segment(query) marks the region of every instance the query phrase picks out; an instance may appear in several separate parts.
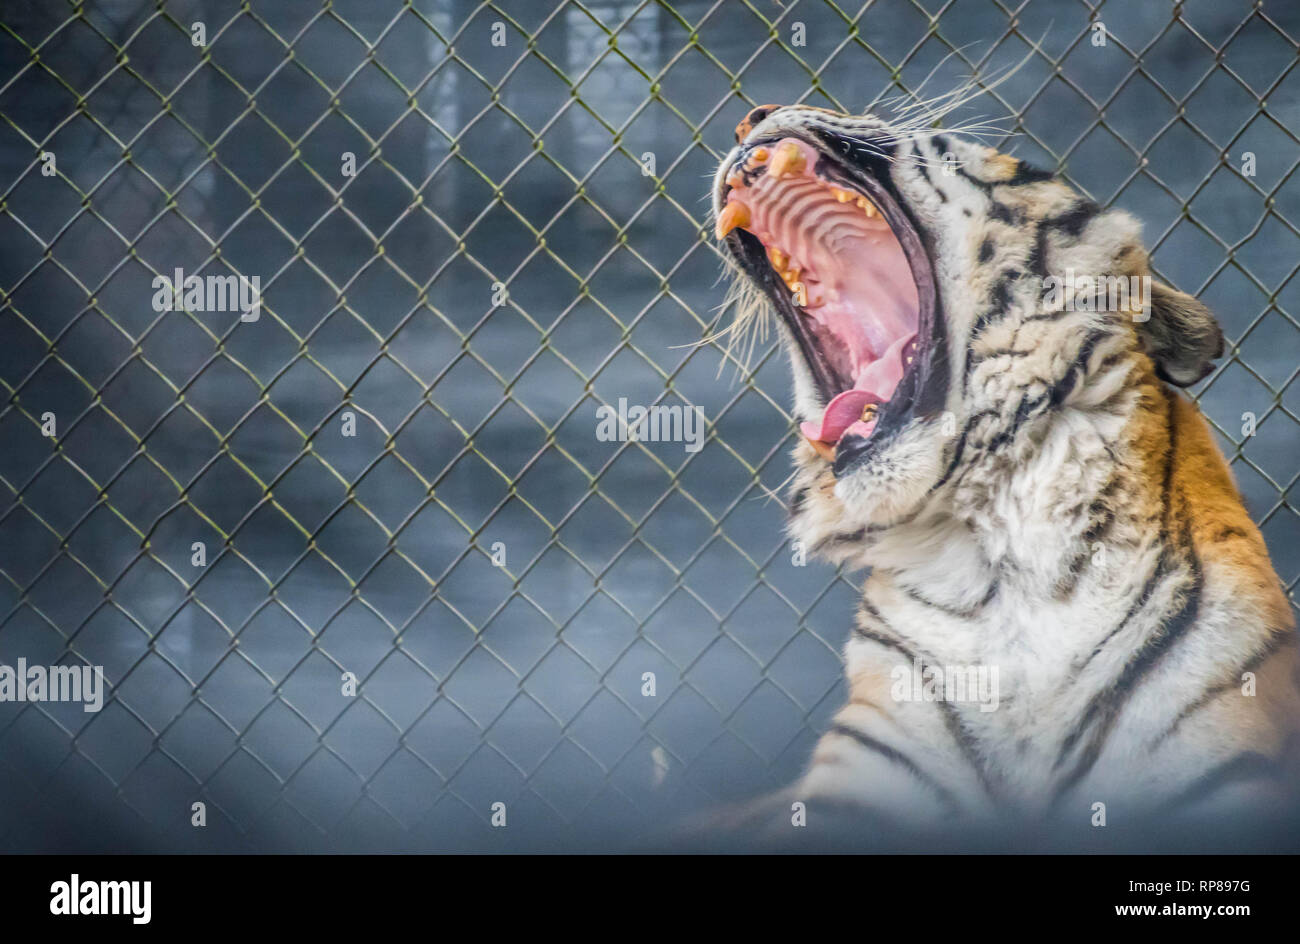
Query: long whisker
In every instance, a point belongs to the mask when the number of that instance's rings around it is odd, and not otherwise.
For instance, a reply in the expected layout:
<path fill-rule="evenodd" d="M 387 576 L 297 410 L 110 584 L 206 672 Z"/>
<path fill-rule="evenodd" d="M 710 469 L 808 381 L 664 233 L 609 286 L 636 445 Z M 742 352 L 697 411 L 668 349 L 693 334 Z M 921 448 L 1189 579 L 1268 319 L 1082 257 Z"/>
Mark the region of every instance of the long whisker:
<path fill-rule="evenodd" d="M 764 492 L 769 502 L 774 500 L 784 504 L 784 500 L 780 494 L 793 479 L 797 476 L 799 469 L 795 467 L 788 476 L 773 489 L 769 488 L 760 481 L 755 480 L 755 485 Z"/>
<path fill-rule="evenodd" d="M 1030 49 L 1020 60 L 997 73 L 974 74 L 966 81 L 947 92 L 927 100 L 918 99 L 895 109 L 896 120 L 891 123 L 916 132 L 927 131 L 936 126 L 948 115 L 979 97 L 990 93 L 1010 79 L 1036 55 L 1042 55 L 1041 39 L 1030 42 Z M 966 127 L 956 126 L 945 129 L 954 132 L 960 130 L 964 133 L 970 133 Z M 992 126 L 977 130 L 997 132 Z M 960 51 L 956 49 L 950 55 Z"/>

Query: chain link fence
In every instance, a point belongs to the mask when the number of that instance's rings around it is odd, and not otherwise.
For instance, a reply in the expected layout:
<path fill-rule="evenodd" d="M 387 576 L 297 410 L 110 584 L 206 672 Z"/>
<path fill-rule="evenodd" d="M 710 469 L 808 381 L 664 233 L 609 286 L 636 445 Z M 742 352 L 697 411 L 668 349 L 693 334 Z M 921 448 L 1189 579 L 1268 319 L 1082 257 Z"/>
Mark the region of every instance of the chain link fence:
<path fill-rule="evenodd" d="M 1158 274 L 1207 301 L 1223 321 L 1231 352 L 1197 390 L 1293 597 L 1300 565 L 1296 510 L 1300 254 L 1298 7 L 1284 2 L 1001 2 L 765 0 L 407 0 L 189 2 L 10 0 L 0 25 L 0 664 L 103 666 L 108 689 L 100 712 L 60 703 L 0 703 L 0 843 L 11 849 L 355 850 L 568 848 L 632 842 L 679 817 L 792 780 L 842 693 L 838 651 L 849 629 L 857 578 L 792 560 L 779 497 L 793 433 L 786 368 L 769 340 L 742 371 L 709 336 L 722 294 L 704 194 L 737 120 L 756 103 L 798 101 L 849 110 L 1025 63 L 971 109 L 1006 122 L 1007 146 L 1144 219 Z M 621 404 L 702 407 L 708 426 L 696 444 L 603 441 L 596 410 Z M 191 275 L 259 288 L 256 300 L 170 294 Z"/>

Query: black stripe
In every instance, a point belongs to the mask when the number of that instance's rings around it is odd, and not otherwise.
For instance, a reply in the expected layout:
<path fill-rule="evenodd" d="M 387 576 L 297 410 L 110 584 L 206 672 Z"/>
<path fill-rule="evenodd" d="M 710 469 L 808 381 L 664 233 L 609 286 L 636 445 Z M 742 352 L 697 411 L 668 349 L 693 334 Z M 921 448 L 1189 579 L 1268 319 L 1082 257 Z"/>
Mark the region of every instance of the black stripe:
<path fill-rule="evenodd" d="M 978 341 L 978 336 L 982 334 L 995 319 L 1002 321 L 1007 314 L 1012 302 L 1011 285 L 1019 279 L 1019 272 L 1011 269 L 1000 274 L 990 290 L 989 307 L 978 316 L 971 330 L 971 338 Z M 968 357 L 965 374 L 967 384 L 973 363 Z"/>
<path fill-rule="evenodd" d="M 1081 344 L 1071 367 L 1043 396 L 1029 400 L 1021 399 L 1010 427 L 999 434 L 985 447 L 987 452 L 992 452 L 1011 441 L 1026 422 L 1051 408 L 1058 406 L 1074 391 L 1076 384 L 1086 376 L 1088 361 L 1099 342 L 1111 336 L 1109 330 L 1097 329 L 1089 332 Z"/>
<path fill-rule="evenodd" d="M 1218 529 L 1211 538 L 1212 543 L 1218 543 L 1231 538 L 1248 538 L 1249 534 L 1246 530 L 1240 527 L 1228 525 Z"/>
<path fill-rule="evenodd" d="M 1256 751 L 1245 750 L 1213 768 L 1196 780 L 1171 801 L 1162 805 L 1167 810 L 1208 799 L 1213 793 L 1239 781 L 1255 779 L 1278 779 L 1280 772 L 1272 759 Z"/>
<path fill-rule="evenodd" d="M 1051 180 L 1056 176 L 1053 172 L 1034 166 L 1020 159 L 1017 163 L 1017 169 L 1014 175 L 1006 181 L 1005 185 L 1015 186 Z"/>
<path fill-rule="evenodd" d="M 1118 475 L 1112 474 L 1103 488 L 1098 491 L 1088 507 L 1088 525 L 1079 537 L 1083 546 L 1076 554 L 1067 568 L 1067 575 L 1055 586 L 1053 593 L 1058 600 L 1065 601 L 1074 593 L 1094 554 L 1093 544 L 1102 539 L 1110 530 L 1117 518 L 1116 512 L 1110 501 L 1119 489 L 1120 481 Z M 1091 655 L 1099 651 L 1099 646 Z"/>
<path fill-rule="evenodd" d="M 1048 230 L 1041 226 L 1036 227 L 1034 246 L 1027 262 L 1028 269 L 1041 278 L 1046 278 L 1048 274 L 1046 264 Z"/>
<path fill-rule="evenodd" d="M 996 594 L 997 582 L 993 581 L 983 599 L 970 607 L 961 609 L 933 601 L 927 598 L 914 588 L 901 582 L 895 582 L 895 586 L 899 588 L 905 596 L 919 604 L 929 608 L 937 610 L 955 619 L 962 620 L 970 620 L 976 617 L 981 611 L 993 598 Z"/>
<path fill-rule="evenodd" d="M 902 517 L 885 523 L 863 526 L 852 532 L 841 532 L 826 536 L 815 543 L 811 549 L 812 553 L 816 553 L 824 549 L 829 545 L 837 545 L 861 542 L 868 536 L 882 533 L 907 524 L 918 518 L 925 509 L 924 503 Z"/>
<path fill-rule="evenodd" d="M 1124 629 L 1135 615 L 1147 604 L 1159 583 L 1169 574 L 1168 555 L 1163 548 L 1151 575 L 1123 618 L 1094 648 L 1084 660 L 1073 667 L 1073 676 L 1078 678 L 1095 657 L 1101 653 L 1110 641 Z M 1066 739 L 1062 754 L 1066 753 L 1081 731 L 1077 727 Z M 1064 759 L 1063 755 L 1058 764 Z"/>
<path fill-rule="evenodd" d="M 1109 477 L 1106 483 L 1096 494 L 1088 508 L 1088 526 L 1081 537 L 1087 542 L 1097 541 L 1108 529 L 1115 519 L 1115 512 L 1109 501 L 1118 493 L 1122 482 L 1117 472 Z"/>
<path fill-rule="evenodd" d="M 1171 490 L 1177 438 L 1174 422 L 1174 402 L 1166 392 L 1166 426 L 1168 439 L 1164 456 L 1161 490 L 1161 506 L 1163 515 L 1157 540 L 1161 549 L 1151 575 L 1145 583 L 1142 590 L 1118 625 L 1098 643 L 1084 661 L 1075 667 L 1075 679 L 1079 678 L 1090 663 L 1129 623 L 1132 618 L 1146 606 L 1158 586 L 1174 570 L 1168 542 L 1168 516 L 1172 498 Z M 1064 739 L 1055 767 L 1060 768 L 1091 721 L 1087 711 L 1084 717 Z M 1098 704 L 1095 697 L 1089 711 Z M 1104 690 L 1098 697 L 1106 695 Z M 1058 797 L 1065 791 L 1063 787 Z"/>
<path fill-rule="evenodd" d="M 968 437 L 977 422 L 989 416 L 1000 416 L 999 410 L 993 409 L 986 409 L 972 416 L 964 425 L 959 435 L 948 465 L 940 479 L 927 491 L 926 497 L 937 491 L 947 483 L 956 470 L 963 456 Z"/>
<path fill-rule="evenodd" d="M 1066 574 L 1054 586 L 1052 591 L 1054 599 L 1060 602 L 1066 602 L 1071 598 L 1090 562 L 1093 554 L 1088 543 L 1074 555 L 1066 566 Z"/>
<path fill-rule="evenodd" d="M 910 661 L 924 661 L 919 654 L 910 649 L 892 629 L 890 625 L 864 591 L 861 601 L 862 609 L 882 626 L 886 632 L 881 633 L 866 629 L 856 622 L 854 632 L 861 637 L 872 640 L 895 650 L 906 657 Z"/>
<path fill-rule="evenodd" d="M 1062 379 L 1054 385 L 1048 396 L 1027 403 L 1022 401 L 1013 420 L 1011 429 L 1001 434 L 983 448 L 989 453 L 1014 438 L 1020 427 L 1040 406 L 1044 407 L 1058 405 L 1073 388 L 1074 384 L 1081 374 L 1086 373 L 1088 359 L 1101 340 L 1110 336 L 1110 331 L 1103 329 L 1097 329 L 1089 333 L 1081 345 L 1075 363 Z M 958 437 L 947 467 L 937 482 L 926 491 L 927 498 L 948 483 L 958 467 L 964 455 L 968 437 L 975 423 L 988 416 L 1000 416 L 999 410 L 988 409 L 972 416 L 964 425 Z M 967 389 L 971 372 L 973 368 L 972 350 L 968 345 L 966 355 L 967 359 L 964 373 L 963 392 Z"/>
<path fill-rule="evenodd" d="M 978 360 L 983 360 L 995 357 L 1012 357 L 1010 358 L 1024 357 L 1029 355 L 1034 352 L 1026 349 L 1006 348 L 989 351 L 981 355 Z"/>
<path fill-rule="evenodd" d="M 989 213 L 991 218 L 1010 226 L 1016 226 L 1024 222 L 1024 211 L 1019 208 L 1011 208 L 990 197 L 989 202 Z"/>
<path fill-rule="evenodd" d="M 1073 365 L 1066 374 L 1054 383 L 1045 395 L 1029 400 L 1021 400 L 1008 428 L 995 436 L 981 448 L 984 453 L 991 453 L 1011 442 L 1025 423 L 1052 408 L 1060 405 L 1074 390 L 1076 384 L 1087 375 L 1087 363 L 1096 347 L 1102 340 L 1112 336 L 1109 329 L 1097 328 L 1089 332 L 1080 346 Z M 969 431 L 975 421 L 987 415 L 1001 415 L 995 410 L 985 410 L 970 419 L 963 430 L 958 443 L 958 448 L 940 481 L 928 491 L 927 496 L 949 480 L 960 460 Z M 968 372 L 970 351 L 968 347 Z"/>
<path fill-rule="evenodd" d="M 1081 199 L 1078 203 L 1060 215 L 1044 220 L 1042 225 L 1050 229 L 1060 231 L 1077 238 L 1089 222 L 1100 213 L 1101 208 L 1091 200 Z"/>
<path fill-rule="evenodd" d="M 1092 544 L 1100 540 L 1109 530 L 1116 519 L 1116 513 L 1113 507 L 1106 501 L 1113 495 L 1119 481 L 1113 478 L 1110 483 L 1103 489 L 1089 506 L 1089 524 L 1082 536 L 1082 540 L 1091 548 Z"/>
<path fill-rule="evenodd" d="M 959 174 L 987 193 L 991 193 L 994 187 L 1005 186 L 1014 187 L 1054 179 L 1056 174 L 1017 159 L 1016 168 L 1012 175 L 1003 180 L 987 180 L 976 177 L 967 171 L 959 164 L 956 169 Z M 930 139 L 938 144 L 943 151 L 950 151 L 945 138 L 935 135 Z"/>
<path fill-rule="evenodd" d="M 990 584 L 989 588 L 985 596 L 977 605 L 977 609 L 981 610 L 990 604 L 997 595 L 999 588 L 998 580 L 994 580 Z"/>
<path fill-rule="evenodd" d="M 1088 373 L 1088 362 L 1100 342 L 1111 337 L 1111 332 L 1104 330 L 1095 330 L 1090 332 L 1081 345 L 1071 368 L 1053 387 L 1050 394 L 1051 406 L 1059 406 L 1074 389 L 1078 381 L 1082 380 Z"/>
<path fill-rule="evenodd" d="M 1199 557 L 1190 536 L 1190 522 L 1184 517 L 1180 529 L 1178 547 L 1187 554 L 1186 566 L 1190 575 L 1190 584 L 1185 590 L 1182 604 L 1176 613 L 1140 647 L 1135 656 L 1125 666 L 1118 679 L 1092 699 L 1076 732 L 1092 727 L 1093 734 L 1072 771 L 1061 782 L 1058 797 L 1088 772 L 1095 763 L 1122 710 L 1134 696 L 1149 673 L 1167 657 L 1195 623 L 1199 610 L 1204 576 Z M 1055 766 L 1060 766 L 1069 752 L 1064 748 Z"/>
<path fill-rule="evenodd" d="M 1112 353 L 1103 359 L 1098 365 L 1095 372 L 1101 374 L 1106 372 L 1117 363 L 1128 358 L 1132 352 L 1127 349 L 1120 349 Z"/>
<path fill-rule="evenodd" d="M 853 532 L 843 532 L 829 535 L 822 538 L 813 545 L 812 552 L 816 553 L 824 549 L 829 545 L 838 545 L 856 543 L 866 537 L 868 530 L 865 526 Z"/>
<path fill-rule="evenodd" d="M 1077 314 L 1079 312 L 1063 308 L 1062 309 L 1045 312 L 1042 312 L 1027 316 L 1022 319 L 1022 323 L 1057 321 L 1069 316 Z"/>
<path fill-rule="evenodd" d="M 1159 583 L 1171 572 L 1171 561 L 1167 544 L 1167 520 L 1162 520 L 1158 540 L 1161 550 L 1156 563 L 1142 590 L 1121 621 L 1104 637 L 1084 660 L 1074 666 L 1074 677 L 1079 678 L 1087 666 L 1149 601 Z M 1166 424 L 1168 440 L 1164 458 L 1161 489 L 1161 507 L 1166 514 L 1170 506 L 1174 455 L 1176 448 L 1176 431 L 1173 421 L 1173 401 L 1166 393 Z M 1079 732 L 1077 727 L 1066 740 L 1067 750 Z M 1064 748 L 1058 766 L 1066 752 Z"/>
<path fill-rule="evenodd" d="M 903 641 L 886 634 L 867 628 L 855 623 L 852 634 L 862 639 L 876 643 L 884 647 L 895 651 L 912 662 L 918 657 L 909 649 Z"/>
<path fill-rule="evenodd" d="M 919 148 L 912 141 L 912 149 L 916 154 L 919 159 L 917 163 L 926 182 L 938 197 L 940 201 L 945 203 L 949 200 L 947 194 L 935 184 L 930 172 L 929 159 L 926 155 L 922 154 Z"/>
<path fill-rule="evenodd" d="M 960 810 L 961 806 L 951 792 L 944 786 L 923 770 L 911 759 L 896 749 L 843 722 L 834 722 L 830 729 L 830 733 L 846 736 L 862 746 L 878 754 L 887 760 L 902 767 L 917 780 L 931 788 L 945 803 L 956 810 Z"/>
<path fill-rule="evenodd" d="M 993 437 L 984 448 L 984 452 L 991 453 L 996 451 L 1013 440 L 1023 424 L 1043 411 L 1051 398 L 1045 394 L 1039 397 L 1031 399 L 1022 398 L 1018 404 L 1016 411 L 1011 420 L 1010 426 Z"/>
<path fill-rule="evenodd" d="M 987 792 L 992 793 L 989 775 L 980 760 L 975 739 L 965 727 L 955 707 L 947 701 L 935 702 L 943 716 L 945 726 L 967 762 L 975 772 L 981 784 Z M 936 665 L 937 661 L 926 653 L 913 651 L 896 636 L 888 622 L 863 591 L 862 608 L 886 630 L 885 634 L 878 634 L 856 624 L 854 630 L 855 634 L 879 643 L 900 652 L 911 662 L 920 662 L 923 669 L 927 665 Z"/>
<path fill-rule="evenodd" d="M 991 298 L 993 312 L 1005 314 L 1011 304 L 1012 298 L 1011 289 L 1013 283 L 1019 280 L 1020 272 L 1013 269 L 1001 273 L 998 281 L 993 288 Z"/>
<path fill-rule="evenodd" d="M 1089 772 L 1094 765 L 1122 710 L 1137 692 L 1142 681 L 1174 648 L 1195 622 L 1199 607 L 1203 576 L 1199 561 L 1193 556 L 1191 585 L 1186 591 L 1183 604 L 1159 635 L 1139 649 L 1137 657 L 1128 663 L 1117 681 L 1094 698 L 1085 712 L 1083 721 L 1076 731 L 1091 727 L 1094 733 L 1075 766 L 1063 779 L 1058 790 L 1058 797 Z M 1064 749 L 1057 763 L 1058 768 L 1066 755 Z"/>
<path fill-rule="evenodd" d="M 1060 379 L 1056 381 L 1045 395 L 1031 400 L 1021 400 L 1010 428 L 1002 432 L 987 445 L 987 451 L 991 452 L 1013 439 L 1023 424 L 1052 407 L 1059 406 L 1074 389 L 1077 382 L 1087 374 L 1087 363 L 1096 347 L 1101 340 L 1110 336 L 1108 331 L 1099 329 L 1090 332 L 1081 344 L 1071 367 Z"/>
<path fill-rule="evenodd" d="M 1151 746 L 1153 750 L 1170 737 L 1187 718 L 1214 702 L 1220 694 L 1237 687 L 1241 684 L 1241 676 L 1245 673 L 1254 671 L 1266 660 L 1286 646 L 1296 642 L 1296 637 L 1290 630 L 1283 630 L 1275 633 L 1264 648 L 1239 666 L 1223 681 L 1208 689 L 1181 710 L 1167 729 L 1152 741 Z"/>
<path fill-rule="evenodd" d="M 1066 577 L 1054 587 L 1054 595 L 1058 600 L 1065 601 L 1073 594 L 1092 560 L 1094 553 L 1093 545 L 1103 538 L 1116 520 L 1116 513 L 1108 501 L 1118 489 L 1119 479 L 1113 475 L 1105 487 L 1099 491 L 1088 507 L 1088 525 L 1080 537 L 1083 546 L 1069 564 Z"/>
<path fill-rule="evenodd" d="M 1023 273 L 1015 268 L 1003 270 L 989 292 L 989 307 L 977 317 L 971 329 L 972 344 L 968 346 L 965 368 L 963 375 L 963 393 L 968 393 L 970 376 L 975 365 L 983 361 L 986 356 L 972 357 L 973 345 L 995 320 L 1000 323 L 1005 319 L 1012 304 L 1012 286 L 1023 278 Z"/>

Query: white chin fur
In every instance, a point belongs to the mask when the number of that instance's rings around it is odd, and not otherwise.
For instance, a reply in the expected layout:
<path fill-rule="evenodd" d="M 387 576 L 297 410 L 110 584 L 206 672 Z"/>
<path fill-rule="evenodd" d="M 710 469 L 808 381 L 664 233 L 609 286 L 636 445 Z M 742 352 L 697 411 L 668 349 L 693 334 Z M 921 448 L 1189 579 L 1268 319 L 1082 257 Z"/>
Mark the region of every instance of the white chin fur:
<path fill-rule="evenodd" d="M 944 460 L 944 437 L 940 435 L 937 423 L 925 421 L 915 421 L 889 440 L 887 445 L 859 467 L 838 478 L 834 493 L 848 511 L 863 524 L 887 524 L 914 513 L 942 473 Z"/>
<path fill-rule="evenodd" d="M 915 421 L 889 440 L 886 446 L 861 465 L 837 481 L 835 493 L 856 525 L 887 524 L 914 512 L 945 468 L 947 439 L 940 433 L 940 424 L 932 421 Z M 795 391 L 796 419 L 815 422 L 825 408 L 800 351 L 782 322 L 781 333 L 792 369 Z"/>

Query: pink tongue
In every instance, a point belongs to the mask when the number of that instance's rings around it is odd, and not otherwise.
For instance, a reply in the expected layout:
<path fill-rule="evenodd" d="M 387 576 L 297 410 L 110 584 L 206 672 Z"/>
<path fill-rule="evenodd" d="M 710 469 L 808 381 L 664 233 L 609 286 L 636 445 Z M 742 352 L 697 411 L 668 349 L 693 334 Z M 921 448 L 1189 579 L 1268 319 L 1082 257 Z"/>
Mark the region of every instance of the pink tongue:
<path fill-rule="evenodd" d="M 892 395 L 903 374 L 902 351 L 915 335 L 909 334 L 896 340 L 879 358 L 867 366 L 858 376 L 854 389 L 844 391 L 832 399 L 825 409 L 819 425 L 808 422 L 801 423 L 800 430 L 809 439 L 835 444 L 853 426 L 855 434 L 868 436 L 874 426 L 874 421 L 862 421 L 863 408 L 869 403 L 885 403 Z"/>
<path fill-rule="evenodd" d="M 866 390 L 853 389 L 841 393 L 832 399 L 825 410 L 819 426 L 809 422 L 802 423 L 800 427 L 802 434 L 809 439 L 831 443 L 837 442 L 849 427 L 860 420 L 865 406 L 870 403 L 880 403 L 880 398 Z"/>

